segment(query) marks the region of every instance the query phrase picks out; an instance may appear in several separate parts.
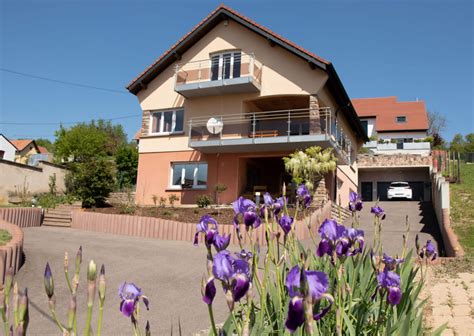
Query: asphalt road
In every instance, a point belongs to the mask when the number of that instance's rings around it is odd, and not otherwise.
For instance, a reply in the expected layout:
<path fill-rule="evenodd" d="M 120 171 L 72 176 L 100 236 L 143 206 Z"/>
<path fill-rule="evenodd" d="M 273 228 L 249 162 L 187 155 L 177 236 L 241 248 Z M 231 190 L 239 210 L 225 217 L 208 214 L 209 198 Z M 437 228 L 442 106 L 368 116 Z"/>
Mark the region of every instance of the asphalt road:
<path fill-rule="evenodd" d="M 403 235 L 406 230 L 406 215 L 410 225 L 410 229 L 408 237 L 408 248 L 415 248 L 415 238 L 418 233 L 421 244 L 425 244 L 426 240 L 430 239 L 437 244 L 438 251 L 443 249 L 442 241 L 437 220 L 431 202 L 403 201 L 388 201 L 386 202 L 379 202 L 379 206 L 385 210 L 386 217 L 382 222 L 382 233 L 381 233 L 383 249 L 387 254 L 394 255 L 400 255 L 403 247 Z M 373 223 L 374 215 L 370 213 L 371 207 L 375 205 L 375 202 L 365 202 L 362 210 L 360 213 L 360 227 L 365 231 L 365 241 L 369 247 L 372 245 L 374 234 L 374 228 Z M 344 225 L 350 225 L 352 219 L 347 219 Z"/>

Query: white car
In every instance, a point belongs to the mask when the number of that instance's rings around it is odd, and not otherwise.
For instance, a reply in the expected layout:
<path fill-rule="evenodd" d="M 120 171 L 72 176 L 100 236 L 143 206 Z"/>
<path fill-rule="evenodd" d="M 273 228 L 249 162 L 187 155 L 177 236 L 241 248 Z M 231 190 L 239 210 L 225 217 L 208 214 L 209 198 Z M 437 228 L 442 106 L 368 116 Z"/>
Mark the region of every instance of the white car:
<path fill-rule="evenodd" d="M 410 200 L 412 199 L 412 190 L 408 183 L 406 182 L 392 182 L 389 187 L 387 191 L 387 197 L 389 200 L 395 198 L 404 198 Z"/>

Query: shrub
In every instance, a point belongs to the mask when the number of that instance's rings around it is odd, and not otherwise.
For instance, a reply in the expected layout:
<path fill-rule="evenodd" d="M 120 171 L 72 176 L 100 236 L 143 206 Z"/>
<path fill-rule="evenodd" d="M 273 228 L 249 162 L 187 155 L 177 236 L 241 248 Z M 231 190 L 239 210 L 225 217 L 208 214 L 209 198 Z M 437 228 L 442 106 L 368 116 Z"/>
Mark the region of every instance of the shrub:
<path fill-rule="evenodd" d="M 160 197 L 159 204 L 160 207 L 163 208 L 166 206 L 166 198 L 164 197 Z"/>
<path fill-rule="evenodd" d="M 172 214 L 173 213 L 169 210 L 164 210 L 162 213 L 163 216 L 171 216 Z"/>
<path fill-rule="evenodd" d="M 177 201 L 179 201 L 179 197 L 178 196 L 174 194 L 170 194 L 168 197 L 168 201 L 171 207 L 174 207 L 174 203 Z"/>
<path fill-rule="evenodd" d="M 56 173 L 52 174 L 54 175 L 49 176 L 49 184 L 48 182 L 49 189 L 49 193 L 53 195 L 56 195 L 57 191 L 56 180 Z"/>
<path fill-rule="evenodd" d="M 210 195 L 198 195 L 196 198 L 196 202 L 197 206 L 201 208 L 205 208 L 209 206 L 211 203 L 211 198 L 208 196 Z"/>

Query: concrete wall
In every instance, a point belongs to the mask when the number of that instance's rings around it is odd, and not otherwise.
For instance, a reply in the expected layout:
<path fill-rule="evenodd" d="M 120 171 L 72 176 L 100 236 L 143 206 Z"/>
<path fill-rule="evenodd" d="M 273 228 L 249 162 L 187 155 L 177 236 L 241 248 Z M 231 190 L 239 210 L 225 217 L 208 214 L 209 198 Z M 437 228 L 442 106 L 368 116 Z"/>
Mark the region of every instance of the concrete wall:
<path fill-rule="evenodd" d="M 49 178 L 55 174 L 56 174 L 56 183 L 58 192 L 65 192 L 65 184 L 64 182 L 67 169 L 58 166 L 50 163 L 41 161 L 37 167 L 33 167 L 0 159 L 0 204 L 8 204 L 8 198 L 9 194 L 18 190 L 22 190 L 24 186 L 30 194 L 49 192 Z"/>
<path fill-rule="evenodd" d="M 16 148 L 2 135 L 0 135 L 0 150 L 5 152 L 3 158 L 4 160 L 13 161 L 14 161 L 15 157 Z"/>
<path fill-rule="evenodd" d="M 464 251 L 461 245 L 459 244 L 458 239 L 451 226 L 450 215 L 450 197 L 449 182 L 445 180 L 441 173 L 436 171 L 432 173 L 432 200 L 438 222 L 440 226 L 440 229 L 443 239 L 445 250 L 448 257 L 460 257 L 464 256 Z"/>
<path fill-rule="evenodd" d="M 395 139 L 408 138 L 419 139 L 423 139 L 427 137 L 427 132 L 412 132 L 406 131 L 408 132 L 390 132 L 376 133 L 380 140 L 381 139 L 388 139 L 386 140 Z"/>

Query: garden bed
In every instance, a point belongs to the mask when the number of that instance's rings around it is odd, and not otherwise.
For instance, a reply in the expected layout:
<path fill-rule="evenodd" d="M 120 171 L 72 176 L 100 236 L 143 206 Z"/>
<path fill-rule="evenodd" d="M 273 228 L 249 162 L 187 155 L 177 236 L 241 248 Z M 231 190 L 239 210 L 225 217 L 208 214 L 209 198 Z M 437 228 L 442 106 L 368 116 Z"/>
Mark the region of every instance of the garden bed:
<path fill-rule="evenodd" d="M 6 230 L 2 229 L 0 229 L 0 246 L 6 245 L 7 243 L 11 241 L 12 237 L 10 233 Z"/>
<path fill-rule="evenodd" d="M 123 207 L 117 206 L 107 206 L 109 207 L 93 208 L 87 209 L 84 211 L 108 214 L 118 214 L 138 216 L 157 218 L 187 223 L 198 223 L 203 215 L 208 214 L 212 216 L 221 224 L 227 224 L 229 225 L 233 223 L 234 213 L 233 208 L 224 208 L 220 209 L 212 208 L 189 208 L 181 207 L 177 208 L 147 207 L 138 207 L 132 212 L 124 212 Z M 303 219 L 303 213 L 298 213 L 298 220 Z"/>

